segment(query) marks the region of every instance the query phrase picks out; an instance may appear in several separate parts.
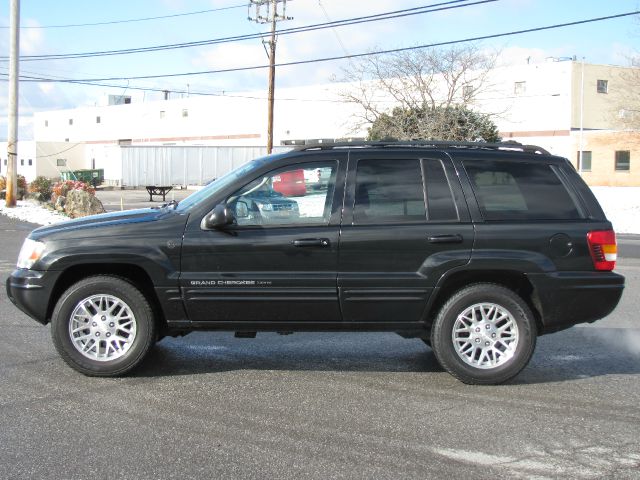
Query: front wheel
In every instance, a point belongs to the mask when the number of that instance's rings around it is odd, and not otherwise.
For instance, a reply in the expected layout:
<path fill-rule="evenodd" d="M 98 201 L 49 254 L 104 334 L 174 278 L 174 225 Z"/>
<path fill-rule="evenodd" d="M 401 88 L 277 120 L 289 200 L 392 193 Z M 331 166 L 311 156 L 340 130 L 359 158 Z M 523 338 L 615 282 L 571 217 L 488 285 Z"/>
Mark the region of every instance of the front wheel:
<path fill-rule="evenodd" d="M 52 314 L 51 332 L 54 345 L 65 362 L 77 371 L 90 376 L 116 376 L 124 374 L 138 365 L 142 360 L 154 342 L 156 332 L 152 310 L 144 295 L 134 285 L 122 278 L 111 276 L 95 276 L 81 280 L 66 290 L 57 303 Z"/>
<path fill-rule="evenodd" d="M 445 304 L 440 311 L 432 327 L 431 342 L 436 357 L 443 368 L 464 383 L 473 384 L 497 384 L 502 383 L 516 376 L 528 363 L 535 348 L 537 332 L 535 320 L 532 312 L 524 300 L 513 291 L 499 285 L 482 283 L 469 286 L 455 293 Z"/>

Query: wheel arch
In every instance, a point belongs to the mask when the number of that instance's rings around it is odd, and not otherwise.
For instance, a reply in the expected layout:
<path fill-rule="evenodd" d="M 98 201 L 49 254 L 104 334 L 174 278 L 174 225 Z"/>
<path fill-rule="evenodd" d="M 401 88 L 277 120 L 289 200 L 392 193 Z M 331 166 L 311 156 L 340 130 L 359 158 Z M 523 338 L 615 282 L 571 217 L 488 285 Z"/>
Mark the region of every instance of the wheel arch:
<path fill-rule="evenodd" d="M 141 267 L 137 265 L 116 263 L 112 264 L 102 263 L 95 263 L 91 264 L 80 264 L 74 265 L 66 269 L 59 277 L 52 291 L 47 309 L 47 319 L 50 321 L 53 311 L 58 300 L 67 289 L 72 285 L 83 279 L 90 277 L 104 275 L 118 277 L 128 281 L 138 288 L 145 297 L 151 306 L 159 334 L 163 336 L 167 327 L 166 320 L 158 297 L 153 287 L 153 283 L 149 274 Z"/>
<path fill-rule="evenodd" d="M 505 269 L 495 269 L 491 270 L 466 270 L 454 272 L 442 278 L 436 288 L 431 298 L 425 314 L 425 327 L 430 328 L 438 313 L 442 307 L 453 294 L 463 288 L 472 284 L 485 283 L 496 284 L 506 288 L 519 295 L 527 304 L 533 313 L 539 333 L 543 333 L 544 329 L 540 305 L 534 287 L 525 274 L 517 271 Z"/>

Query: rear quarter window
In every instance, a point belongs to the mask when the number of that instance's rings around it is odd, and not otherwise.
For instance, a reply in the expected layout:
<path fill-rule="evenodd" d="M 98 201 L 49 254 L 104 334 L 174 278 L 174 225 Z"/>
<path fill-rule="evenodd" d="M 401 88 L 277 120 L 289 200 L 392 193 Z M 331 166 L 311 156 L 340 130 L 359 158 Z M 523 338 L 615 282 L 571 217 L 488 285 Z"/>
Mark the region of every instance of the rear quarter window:
<path fill-rule="evenodd" d="M 551 165 L 540 162 L 521 162 L 494 160 L 468 160 L 463 162 L 468 175 L 482 214 L 485 220 L 569 220 L 583 218 L 579 210 L 565 185 Z"/>

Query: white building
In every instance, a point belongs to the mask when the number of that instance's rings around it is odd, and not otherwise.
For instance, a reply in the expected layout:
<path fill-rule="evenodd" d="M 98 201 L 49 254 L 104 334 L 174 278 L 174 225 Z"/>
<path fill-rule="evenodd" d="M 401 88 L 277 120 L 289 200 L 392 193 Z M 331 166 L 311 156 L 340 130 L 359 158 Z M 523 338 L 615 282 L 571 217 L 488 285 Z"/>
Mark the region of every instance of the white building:
<path fill-rule="evenodd" d="M 17 149 L 17 174 L 24 176 L 27 182 L 31 182 L 38 176 L 44 176 L 50 178 L 59 178 L 62 172 L 86 168 L 85 147 L 83 143 L 72 144 L 65 142 L 53 142 L 19 141 Z M 6 142 L 0 142 L 0 175 L 6 177 L 8 159 Z"/>
<path fill-rule="evenodd" d="M 540 145 L 553 153 L 569 158 L 578 166 L 587 181 L 593 184 L 640 185 L 640 152 L 635 131 L 624 131 L 627 126 L 623 121 L 634 109 L 629 96 L 629 74 L 640 75 L 637 69 L 583 63 L 569 60 L 499 68 L 491 71 L 482 94 L 477 98 L 476 107 L 481 111 L 492 114 L 504 140 L 512 140 Z M 83 168 L 110 168 L 109 163 L 117 160 L 118 145 L 168 145 L 264 146 L 266 142 L 266 96 L 264 92 L 183 98 L 144 102 L 137 98 L 123 97 L 115 104 L 44 112 L 35 114 L 35 137 L 39 145 L 51 142 L 83 145 Z M 344 101 L 340 95 L 349 85 L 335 83 L 331 84 L 277 90 L 274 127 L 274 146 L 286 140 L 312 138 L 339 138 L 351 136 L 366 137 L 366 129 L 353 129 L 356 105 Z M 582 165 L 577 164 L 580 150 L 584 151 Z M 39 153 L 36 157 L 39 166 L 42 157 Z M 122 104 L 123 98 L 131 102 Z"/>

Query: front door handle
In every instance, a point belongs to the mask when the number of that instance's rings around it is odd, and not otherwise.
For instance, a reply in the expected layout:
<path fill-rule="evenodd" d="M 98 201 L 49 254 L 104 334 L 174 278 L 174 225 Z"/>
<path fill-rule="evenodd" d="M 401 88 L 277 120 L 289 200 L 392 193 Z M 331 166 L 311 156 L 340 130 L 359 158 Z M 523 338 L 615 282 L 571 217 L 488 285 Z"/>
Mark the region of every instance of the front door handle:
<path fill-rule="evenodd" d="M 330 240 L 326 238 L 309 238 L 307 239 L 298 239 L 292 241 L 293 246 L 298 247 L 326 247 L 330 246 Z"/>
<path fill-rule="evenodd" d="M 434 244 L 455 243 L 462 243 L 463 239 L 462 235 L 458 234 L 454 234 L 452 235 L 439 235 L 429 236 L 428 239 L 429 242 Z"/>

